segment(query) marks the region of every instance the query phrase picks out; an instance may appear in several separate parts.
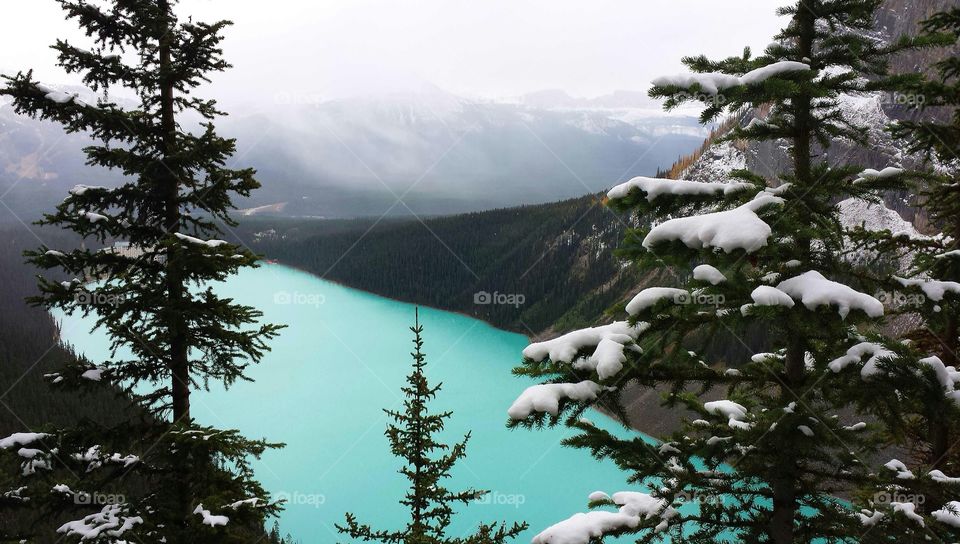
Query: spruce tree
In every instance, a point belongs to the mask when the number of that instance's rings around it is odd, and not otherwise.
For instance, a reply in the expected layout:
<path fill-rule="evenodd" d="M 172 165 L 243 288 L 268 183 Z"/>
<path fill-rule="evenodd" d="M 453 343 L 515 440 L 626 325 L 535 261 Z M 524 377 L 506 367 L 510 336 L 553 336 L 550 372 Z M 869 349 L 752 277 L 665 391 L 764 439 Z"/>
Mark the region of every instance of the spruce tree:
<path fill-rule="evenodd" d="M 650 96 L 663 98 L 668 109 L 691 101 L 703 104 L 702 122 L 753 107 L 750 123 L 733 127 L 726 140 L 785 143 L 793 163 L 771 180 L 743 170 L 715 183 L 637 177 L 608 193 L 612 208 L 634 213 L 642 227 L 629 233 L 619 251 L 644 271 L 672 271 L 674 286 L 645 288 L 626 305 L 627 320 L 572 333 L 528 347 L 517 373 L 551 380 L 526 390 L 510 409 L 511 425 L 565 424 L 580 431 L 565 444 L 589 450 L 596 457 L 613 459 L 641 490 L 590 496 L 590 505 L 619 507 L 619 513 L 595 511 L 549 526 L 535 538 L 535 543 L 584 543 L 605 535 L 634 534 L 641 542 L 818 542 L 887 541 L 899 531 L 871 525 L 874 519 L 837 498 L 881 486 L 883 466 L 873 466 L 885 429 L 868 426 L 855 417 L 861 383 L 850 379 L 844 368 L 867 370 L 884 356 L 887 340 L 879 332 L 885 308 L 857 282 L 853 263 L 843 258 L 844 236 L 836 201 L 850 197 L 875 198 L 891 185 L 879 177 L 868 184 L 855 183 L 862 168 L 827 163 L 825 152 L 836 139 L 867 146 L 866 131 L 845 117 L 843 96 L 872 91 L 872 81 L 886 73 L 889 54 L 908 44 L 905 40 L 886 47 L 870 35 L 880 0 L 800 0 L 779 11 L 791 20 L 764 53 L 713 61 L 701 56 L 683 59 L 692 73 L 656 79 Z M 663 392 L 663 405 L 690 411 L 679 430 L 656 445 L 643 438 L 623 439 L 578 418 L 587 408 L 600 407 L 626 421 L 637 388 Z M 764 347 L 747 360 L 718 359 L 710 346 L 717 338 L 741 339 L 758 335 Z M 888 400 L 897 396 L 890 387 L 875 392 Z"/>
<path fill-rule="evenodd" d="M 426 375 L 426 357 L 423 351 L 423 330 L 417 310 L 414 326 L 410 329 L 414 335 L 413 368 L 401 390 L 404 395 L 403 411 L 383 410 L 393 421 L 385 432 L 393 454 L 404 462 L 399 471 L 409 482 L 409 488 L 400 503 L 409 510 L 410 520 L 404 528 L 392 530 L 375 529 L 368 525 L 359 523 L 353 513 L 347 513 L 345 525 L 337 525 L 339 532 L 355 539 L 388 543 L 419 544 L 501 544 L 510 540 L 527 528 L 527 524 L 481 523 L 470 536 L 450 536 L 447 531 L 458 507 L 483 498 L 488 492 L 470 488 L 462 491 L 449 490 L 444 484 L 457 462 L 465 458 L 469 433 L 458 443 L 451 445 L 438 441 L 437 435 L 441 433 L 453 412 L 431 413 L 429 404 L 441 389 L 442 384 L 430 385 Z"/>
<path fill-rule="evenodd" d="M 215 102 L 193 94 L 212 74 L 229 68 L 220 46 L 228 21 L 204 23 L 180 19 L 174 11 L 175 0 L 115 0 L 104 3 L 58 0 L 68 19 L 77 22 L 91 43 L 89 50 L 60 39 L 55 46 L 60 66 L 101 96 L 94 104 L 34 80 L 32 71 L 6 77 L 6 94 L 18 113 L 62 124 L 67 133 L 86 132 L 98 142 L 85 149 L 88 163 L 124 174 L 122 186 L 76 185 L 55 211 L 38 222 L 77 232 L 86 242 L 77 249 L 43 247 L 27 256 L 39 269 L 58 270 L 74 279 L 62 282 L 41 277 L 36 305 L 96 315 L 97 324 L 109 334 L 114 355 L 99 368 L 86 361 L 49 378 L 59 387 L 116 387 L 135 402 L 124 425 L 109 429 L 88 425 L 22 437 L 10 447 L 29 447 L 23 492 L 37 508 L 91 515 L 60 528 L 70 538 L 180 542 L 242 542 L 263 534 L 264 517 L 279 510 L 253 478 L 249 460 L 275 445 L 197 423 L 191 413 L 191 394 L 200 387 L 227 386 L 245 378 L 245 367 L 260 360 L 278 326 L 257 324 L 261 312 L 217 295 L 210 286 L 257 262 L 257 256 L 239 246 L 214 238 L 232 224 L 233 197 L 246 196 L 259 186 L 252 170 L 226 167 L 236 142 L 217 135 L 212 121 L 222 114 Z M 74 499 L 110 491 L 125 500 L 100 507 Z M 50 483 L 63 475 L 69 484 L 52 493 Z M 119 240 L 129 244 L 127 251 L 108 247 Z"/>

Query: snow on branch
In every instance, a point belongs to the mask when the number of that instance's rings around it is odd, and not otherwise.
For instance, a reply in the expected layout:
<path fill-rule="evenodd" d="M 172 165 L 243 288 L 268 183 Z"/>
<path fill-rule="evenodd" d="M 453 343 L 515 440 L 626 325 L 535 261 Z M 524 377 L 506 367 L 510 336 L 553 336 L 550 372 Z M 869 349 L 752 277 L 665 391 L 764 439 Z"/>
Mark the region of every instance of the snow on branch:
<path fill-rule="evenodd" d="M 652 202 L 662 195 L 681 195 L 685 196 L 716 195 L 720 194 L 727 195 L 737 192 L 754 188 L 751 184 L 742 182 L 720 183 L 699 182 L 693 181 L 643 177 L 636 177 L 613 188 L 606 194 L 610 200 L 625 198 L 634 190 L 638 190 L 644 193 L 648 202 Z"/>
<path fill-rule="evenodd" d="M 509 417 L 514 420 L 522 420 L 535 413 L 548 413 L 555 416 L 559 413 L 560 400 L 569 399 L 579 401 L 591 401 L 596 399 L 601 389 L 599 385 L 592 381 L 587 380 L 577 383 L 563 383 L 535 385 L 527 388 L 514 402 L 508 410 Z"/>
<path fill-rule="evenodd" d="M 58 528 L 57 532 L 68 536 L 75 535 L 80 536 L 82 541 L 94 541 L 102 537 L 119 537 L 138 524 L 143 524 L 143 519 L 139 516 L 126 517 L 123 504 L 113 504 L 105 507 L 99 512 L 85 517 L 81 520 L 67 522 Z"/>
<path fill-rule="evenodd" d="M 198 238 L 183 234 L 179 233 L 174 233 L 174 237 L 175 236 L 182 241 L 192 244 L 197 245 L 201 245 L 206 246 L 212 248 L 227 244 L 227 242 L 223 240 L 203 240 Z"/>
<path fill-rule="evenodd" d="M 894 276 L 892 278 L 905 287 L 919 287 L 923 292 L 927 298 L 935 302 L 942 301 L 945 295 L 948 293 L 960 294 L 960 283 L 948 281 L 910 279 Z"/>
<path fill-rule="evenodd" d="M 204 509 L 202 504 L 199 504 L 195 509 L 193 513 L 202 516 L 203 520 L 202 523 L 211 527 L 220 526 L 224 526 L 228 524 L 229 520 L 227 516 L 212 514 L 210 510 Z"/>
<path fill-rule="evenodd" d="M 26 446 L 36 441 L 49 437 L 50 435 L 46 433 L 35 433 L 23 432 L 21 433 L 15 433 L 7 437 L 0 439 L 0 449 L 9 449 L 16 446 Z"/>
<path fill-rule="evenodd" d="M 637 492 L 619 492 L 612 495 L 612 502 L 620 507 L 618 512 L 600 511 L 593 511 L 586 513 L 579 513 L 544 530 L 533 538 L 532 544 L 586 544 L 609 533 L 637 528 L 643 519 L 659 518 L 661 521 L 654 530 L 658 532 L 665 530 L 669 519 L 677 515 L 677 511 L 668 505 L 666 500 L 656 498 L 648 494 Z"/>
<path fill-rule="evenodd" d="M 651 287 L 643 290 L 639 293 L 627 304 L 626 309 L 627 313 L 634 316 L 654 306 L 662 300 L 671 300 L 676 304 L 684 304 L 690 300 L 690 293 L 683 289 L 659 287 Z"/>
<path fill-rule="evenodd" d="M 752 428 L 752 424 L 745 421 L 747 414 L 747 409 L 743 406 L 735 402 L 728 400 L 718 400 L 704 403 L 703 407 L 709 413 L 715 415 L 721 415 L 728 418 L 728 424 L 730 428 L 744 430 Z"/>
<path fill-rule="evenodd" d="M 669 220 L 653 228 L 643 241 L 643 246 L 649 249 L 661 242 L 680 241 L 690 248 L 697 249 L 712 247 L 720 248 L 728 254 L 740 248 L 750 254 L 765 246 L 772 232 L 771 227 L 758 216 L 757 212 L 767 206 L 785 203 L 782 198 L 766 194 L 761 194 L 751 201 L 735 209 Z"/>
<path fill-rule="evenodd" d="M 693 268 L 693 277 L 695 280 L 707 282 L 713 285 L 718 285 L 727 281 L 727 279 L 722 272 L 721 272 L 716 268 L 707 264 L 703 264 Z"/>
<path fill-rule="evenodd" d="M 846 285 L 826 279 L 823 275 L 816 271 L 809 271 L 801 275 L 781 282 L 776 288 L 804 304 L 808 309 L 813 310 L 820 306 L 837 306 L 840 317 L 845 319 L 851 310 L 861 310 L 874 319 L 880 317 L 885 313 L 882 303 L 873 297 L 857 291 Z"/>
<path fill-rule="evenodd" d="M 633 326 L 623 320 L 606 325 L 573 331 L 551 340 L 532 344 L 523 350 L 523 356 L 535 362 L 540 362 L 547 358 L 555 362 L 575 363 L 578 368 L 587 368 L 596 370 L 601 380 L 616 374 L 621 370 L 626 359 L 624 352 L 626 346 L 632 344 L 649 325 L 643 322 Z M 592 354 L 574 361 L 578 353 L 591 347 L 595 348 Z"/>
<path fill-rule="evenodd" d="M 872 169 L 867 169 L 859 173 L 855 183 L 859 183 L 867 181 L 880 180 L 895 177 L 903 174 L 904 170 L 900 168 L 892 167 L 887 167 L 879 171 Z"/>
<path fill-rule="evenodd" d="M 791 72 L 810 71 L 811 67 L 807 64 L 794 61 L 780 61 L 751 71 L 741 76 L 719 73 L 688 73 L 671 76 L 665 76 L 654 79 L 651 84 L 660 87 L 677 87 L 689 90 L 696 85 L 702 91 L 710 95 L 717 95 L 722 90 L 745 85 L 754 85 L 763 82 L 772 77 Z"/>
<path fill-rule="evenodd" d="M 846 355 L 832 361 L 828 364 L 828 368 L 835 373 L 838 373 L 851 364 L 861 362 L 865 356 L 870 356 L 861 370 L 861 377 L 867 379 L 877 374 L 879 371 L 877 364 L 880 359 L 895 357 L 895 354 L 884 347 L 878 344 L 867 342 L 862 342 L 848 349 Z"/>

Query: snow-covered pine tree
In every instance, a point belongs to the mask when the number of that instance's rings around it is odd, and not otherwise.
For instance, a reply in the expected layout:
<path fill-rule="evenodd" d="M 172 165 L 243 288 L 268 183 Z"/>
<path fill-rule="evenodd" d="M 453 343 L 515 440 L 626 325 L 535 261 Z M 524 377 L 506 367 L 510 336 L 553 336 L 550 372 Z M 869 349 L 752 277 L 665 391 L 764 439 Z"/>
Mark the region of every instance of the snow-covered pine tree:
<path fill-rule="evenodd" d="M 396 544 L 502 544 L 512 539 L 527 528 L 527 523 L 515 523 L 510 527 L 504 522 L 482 523 L 468 536 L 450 536 L 447 532 L 457 507 L 480 499 L 489 492 L 473 489 L 453 491 L 444 486 L 457 462 L 465 458 L 469 432 L 460 443 L 449 445 L 438 441 L 438 436 L 444 429 L 446 420 L 453 416 L 451 412 L 431 413 L 429 405 L 443 385 L 431 386 L 425 374 L 427 363 L 423 350 L 423 330 L 417 310 L 414 326 L 410 329 L 414 335 L 413 368 L 401 390 L 405 396 L 403 411 L 384 410 L 393 421 L 385 432 L 390 444 L 392 453 L 404 462 L 399 471 L 409 482 L 408 491 L 399 502 L 410 512 L 410 521 L 404 528 L 392 530 L 376 529 L 358 522 L 354 514 L 347 512 L 345 525 L 337 525 L 339 532 L 353 539 Z"/>
<path fill-rule="evenodd" d="M 75 20 L 92 43 L 89 50 L 61 40 L 55 46 L 62 69 L 81 75 L 83 83 L 101 95 L 96 105 L 33 80 L 32 71 L 7 78 L 3 94 L 12 97 L 16 112 L 62 124 L 67 132 L 86 132 L 99 142 L 85 149 L 89 164 L 122 172 L 128 181 L 117 188 L 77 185 L 55 211 L 39 222 L 72 230 L 87 242 L 78 249 L 44 247 L 27 255 L 41 269 L 60 269 L 74 280 L 59 282 L 41 278 L 37 305 L 96 314 L 98 324 L 109 333 L 115 354 L 100 368 L 86 362 L 50 378 L 59 386 L 114 386 L 134 400 L 126 425 L 107 429 L 92 425 L 5 438 L 6 446 L 24 457 L 24 495 L 35 508 L 49 507 L 56 517 L 79 512 L 87 517 L 62 525 L 60 532 L 73 539 L 185 542 L 244 542 L 264 533 L 263 518 L 279 510 L 252 475 L 250 460 L 275 444 L 243 438 L 238 432 L 197 425 L 190 412 L 191 391 L 212 383 L 227 386 L 245 378 L 245 367 L 260 360 L 278 326 L 256 324 L 261 312 L 215 294 L 209 285 L 256 263 L 258 257 L 236 245 L 212 238 L 231 222 L 232 197 L 246 196 L 259 186 L 252 169 L 232 169 L 225 165 L 235 150 L 235 141 L 218 136 L 212 121 L 221 114 L 215 103 L 192 94 L 211 74 L 228 68 L 220 47 L 227 20 L 209 24 L 179 19 L 174 10 L 175 0 L 115 0 L 103 3 L 59 0 L 69 20 Z M 99 496 L 119 498 L 106 504 L 85 498 Z M 128 246 L 97 249 L 122 240 Z"/>
<path fill-rule="evenodd" d="M 848 234 L 857 242 L 851 250 L 862 258 L 869 255 L 865 269 L 873 278 L 889 303 L 889 314 L 897 316 L 907 342 L 885 342 L 872 367 L 847 371 L 852 380 L 861 384 L 860 399 L 863 407 L 886 423 L 891 441 L 905 451 L 905 457 L 887 462 L 876 491 L 863 497 L 871 523 L 904 542 L 911 538 L 953 542 L 960 539 L 960 478 L 951 475 L 960 475 L 960 393 L 957 389 L 960 343 L 960 184 L 960 59 L 950 56 L 932 66 L 933 79 L 921 74 L 893 75 L 885 83 L 899 103 L 911 105 L 929 115 L 918 115 L 914 121 L 900 121 L 888 127 L 894 136 L 905 142 L 907 151 L 926 160 L 926 171 L 906 171 L 895 166 L 861 172 L 858 185 L 892 187 L 911 193 L 917 205 L 927 212 L 932 226 L 942 233 L 935 236 L 915 236 L 887 231 L 874 232 L 858 227 Z M 954 8 L 924 21 L 921 35 L 914 40 L 915 47 L 957 46 L 960 42 L 960 8 Z M 889 272 L 882 266 L 868 266 L 890 256 L 907 269 Z M 895 389 L 899 394 L 892 400 L 885 392 Z"/>
<path fill-rule="evenodd" d="M 573 333 L 528 347 L 519 374 L 551 380 L 526 390 L 509 410 L 513 425 L 566 424 L 581 431 L 565 443 L 614 460 L 641 490 L 589 496 L 591 506 L 616 506 L 618 513 L 594 511 L 562 521 L 538 534 L 534 543 L 584 544 L 602 535 L 637 534 L 639 541 L 710 542 L 817 542 L 885 541 L 889 535 L 837 498 L 878 483 L 872 457 L 878 453 L 878 435 L 858 421 L 843 421 L 856 409 L 856 384 L 834 370 L 843 365 L 869 365 L 880 347 L 863 339 L 877 330 L 885 309 L 879 300 L 844 283 L 855 278 L 850 262 L 842 258 L 844 239 L 835 204 L 840 198 L 869 196 L 879 188 L 854 184 L 858 168 L 826 163 L 823 152 L 836 137 L 863 144 L 866 132 L 845 118 L 842 99 L 871 89 L 870 78 L 885 74 L 888 55 L 903 44 L 884 46 L 869 35 L 879 0 L 800 0 L 779 11 L 791 21 L 759 58 L 746 53 L 716 63 L 702 56 L 684 59 L 692 73 L 655 80 L 651 96 L 665 98 L 668 109 L 690 101 L 704 103 L 703 123 L 748 106 L 770 112 L 732 130 L 727 139 L 786 144 L 794 161 L 772 181 L 744 170 L 716 183 L 636 178 L 608 192 L 611 206 L 657 222 L 627 234 L 620 253 L 644 269 L 673 272 L 675 286 L 644 289 L 625 306 L 629 320 Z M 578 419 L 584 410 L 598 406 L 626 418 L 637 387 L 662 392 L 665 406 L 688 409 L 697 417 L 661 443 L 621 438 Z M 743 338 L 758 332 L 765 349 L 745 361 L 712 358 L 709 342 L 716 337 Z"/>

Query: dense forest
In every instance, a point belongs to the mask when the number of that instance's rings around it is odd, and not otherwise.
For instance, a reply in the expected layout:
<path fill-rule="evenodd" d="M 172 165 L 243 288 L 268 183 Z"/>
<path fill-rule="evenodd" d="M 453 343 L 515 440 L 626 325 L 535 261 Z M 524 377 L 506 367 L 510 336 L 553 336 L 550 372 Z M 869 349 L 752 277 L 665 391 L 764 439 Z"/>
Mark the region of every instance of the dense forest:
<path fill-rule="evenodd" d="M 331 221 L 255 218 L 244 218 L 238 232 L 257 252 L 333 281 L 400 300 L 461 312 L 487 321 L 495 325 L 533 336 L 551 327 L 567 329 L 592 323 L 642 279 L 621 265 L 612 250 L 617 247 L 628 225 L 604 205 L 596 195 L 556 203 L 426 219 Z"/>

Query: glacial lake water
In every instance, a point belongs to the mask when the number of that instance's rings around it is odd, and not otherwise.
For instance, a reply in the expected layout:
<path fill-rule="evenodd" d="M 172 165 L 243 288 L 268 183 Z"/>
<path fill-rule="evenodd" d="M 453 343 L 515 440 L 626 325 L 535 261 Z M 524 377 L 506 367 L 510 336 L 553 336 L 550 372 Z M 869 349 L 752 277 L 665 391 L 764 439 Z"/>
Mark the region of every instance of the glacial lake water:
<path fill-rule="evenodd" d="M 193 414 L 201 423 L 240 430 L 248 437 L 287 443 L 285 449 L 269 452 L 255 464 L 256 475 L 271 493 L 289 499 L 280 520 L 282 529 L 305 543 L 348 541 L 334 529 L 348 511 L 377 528 L 402 529 L 408 517 L 398 503 L 407 483 L 397 472 L 399 461 L 390 454 L 384 432 L 387 421 L 383 408 L 400 409 L 400 390 L 411 363 L 413 306 L 344 287 L 281 265 L 267 264 L 256 270 L 247 270 L 216 288 L 219 293 L 263 310 L 265 321 L 287 324 L 260 365 L 248 369 L 253 383 L 240 382 L 226 392 L 219 388 L 193 395 Z M 585 509 L 588 495 L 595 490 L 611 492 L 638 488 L 625 485 L 626 475 L 611 462 L 597 462 L 585 451 L 562 447 L 560 441 L 571 433 L 567 429 L 507 430 L 506 410 L 518 394 L 532 382 L 513 376 L 510 371 L 520 360 L 528 339 L 461 315 L 421 307 L 429 380 L 444 383 L 433 410 L 454 410 L 445 437 L 451 443 L 468 430 L 473 431 L 466 460 L 455 469 L 450 488 L 475 487 L 493 491 L 487 500 L 463 507 L 452 526 L 451 537 L 466 533 L 481 521 L 527 521 L 531 526 L 516 542 L 525 543 L 540 530 Z M 96 363 L 109 356 L 105 333 L 90 330 L 93 320 L 59 314 L 63 339 Z M 608 430 L 623 429 L 598 413 L 589 418 Z"/>

